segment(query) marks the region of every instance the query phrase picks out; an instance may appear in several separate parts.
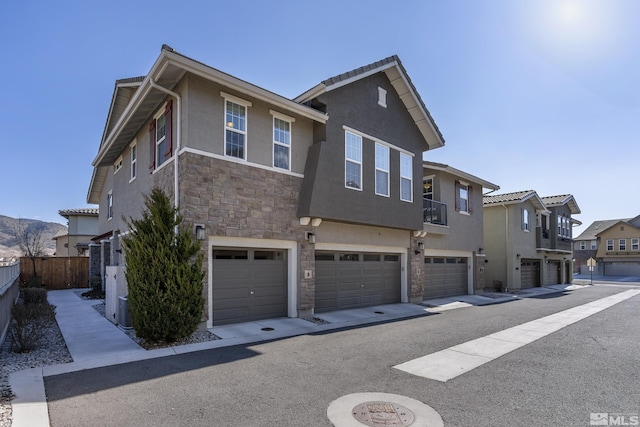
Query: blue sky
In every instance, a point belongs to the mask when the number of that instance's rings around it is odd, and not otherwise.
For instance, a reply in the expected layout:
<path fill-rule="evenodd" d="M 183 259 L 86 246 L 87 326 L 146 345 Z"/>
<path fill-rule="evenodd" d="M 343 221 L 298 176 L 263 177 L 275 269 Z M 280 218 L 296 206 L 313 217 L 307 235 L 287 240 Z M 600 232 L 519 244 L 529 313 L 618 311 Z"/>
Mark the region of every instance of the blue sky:
<path fill-rule="evenodd" d="M 294 1 L 110 1 L 25 1 L 0 3 L 0 38 L 3 42 L 0 78 L 3 83 L 0 122 L 3 132 L 0 151 L 1 215 L 66 223 L 57 213 L 61 209 L 84 207 L 92 170 L 116 79 L 147 74 L 164 42 L 183 54 L 269 90 L 293 98 L 324 79 L 397 53 L 446 139 L 446 146 L 427 153 L 424 159 L 445 163 L 499 185 L 502 192 L 535 189 L 541 196 L 572 193 L 583 213 L 575 217 L 585 223 L 574 232 L 574 237 L 594 220 L 637 216 L 640 212 L 638 181 L 640 118 L 640 2 L 631 0 L 506 0 Z"/>

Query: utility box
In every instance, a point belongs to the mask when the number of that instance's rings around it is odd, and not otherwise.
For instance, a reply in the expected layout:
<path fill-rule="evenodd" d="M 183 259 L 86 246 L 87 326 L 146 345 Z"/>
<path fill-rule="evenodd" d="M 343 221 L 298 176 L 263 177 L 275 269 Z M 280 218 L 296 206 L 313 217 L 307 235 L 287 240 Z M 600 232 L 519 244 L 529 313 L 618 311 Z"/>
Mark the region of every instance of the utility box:
<path fill-rule="evenodd" d="M 131 317 L 130 316 L 127 296 L 120 296 L 119 299 L 119 326 L 124 329 L 132 329 Z"/>

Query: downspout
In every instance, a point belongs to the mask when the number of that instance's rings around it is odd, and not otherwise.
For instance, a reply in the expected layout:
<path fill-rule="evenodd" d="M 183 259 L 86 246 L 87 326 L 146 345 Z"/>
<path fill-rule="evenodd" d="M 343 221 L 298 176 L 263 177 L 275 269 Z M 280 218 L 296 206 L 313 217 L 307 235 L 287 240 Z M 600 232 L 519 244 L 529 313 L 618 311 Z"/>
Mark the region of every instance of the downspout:
<path fill-rule="evenodd" d="M 505 256 L 508 250 L 510 241 L 509 238 L 509 219 L 508 208 L 503 202 L 502 205 L 505 209 Z M 508 287 L 507 283 L 509 278 L 509 260 L 513 258 L 508 257 L 507 261 L 506 276 L 506 282 L 504 285 L 503 292 L 507 292 Z"/>
<path fill-rule="evenodd" d="M 177 119 L 176 120 L 177 125 L 176 134 L 175 159 L 174 162 L 174 207 L 177 209 L 179 205 L 179 191 L 178 178 L 179 152 L 181 144 L 181 98 L 179 94 L 169 90 L 157 84 L 151 76 L 150 78 L 150 83 L 151 87 L 176 98 L 177 105 L 176 114 Z M 177 235 L 178 232 L 178 226 L 176 226 L 174 231 Z"/>

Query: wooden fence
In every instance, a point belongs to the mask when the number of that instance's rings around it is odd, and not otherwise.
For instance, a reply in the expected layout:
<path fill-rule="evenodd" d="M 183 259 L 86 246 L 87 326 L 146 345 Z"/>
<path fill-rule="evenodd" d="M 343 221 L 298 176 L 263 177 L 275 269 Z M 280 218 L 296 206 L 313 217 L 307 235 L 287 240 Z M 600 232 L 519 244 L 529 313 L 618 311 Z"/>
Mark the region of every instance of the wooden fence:
<path fill-rule="evenodd" d="M 45 288 L 50 290 L 54 290 L 74 288 L 85 288 L 89 287 L 89 257 L 37 257 L 35 260 L 36 273 Z M 33 276 L 33 266 L 31 258 L 26 257 L 22 257 L 20 261 L 20 283 L 29 283 Z"/>

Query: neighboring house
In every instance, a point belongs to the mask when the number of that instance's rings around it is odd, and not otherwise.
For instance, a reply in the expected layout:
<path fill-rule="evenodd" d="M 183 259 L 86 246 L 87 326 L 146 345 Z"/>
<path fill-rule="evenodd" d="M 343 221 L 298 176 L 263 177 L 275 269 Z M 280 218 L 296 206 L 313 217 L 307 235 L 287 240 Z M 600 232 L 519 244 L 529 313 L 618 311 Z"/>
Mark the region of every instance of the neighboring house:
<path fill-rule="evenodd" d="M 143 195 L 156 185 L 168 193 L 202 242 L 206 268 L 204 320 L 208 326 L 286 316 L 307 318 L 318 312 L 398 302 L 419 302 L 423 300 L 424 256 L 417 244 L 423 231 L 422 182 L 422 152 L 444 146 L 443 137 L 396 55 L 324 81 L 292 101 L 184 56 L 165 45 L 146 77 L 117 80 L 88 194 L 88 202 L 100 205 L 97 253 L 103 266 L 122 264 L 119 237 L 128 228 L 122 217 L 139 217 L 144 207 Z"/>
<path fill-rule="evenodd" d="M 92 242 L 92 238 L 98 233 L 98 208 L 81 208 L 75 209 L 60 210 L 59 214 L 67 220 L 67 229 L 59 231 L 53 238 L 56 242 L 56 252 L 55 256 L 59 257 L 78 256 L 89 256 L 89 246 Z"/>
<path fill-rule="evenodd" d="M 581 223 L 571 216 L 581 213 L 573 195 L 560 195 L 540 198 L 534 190 L 524 191 L 484 197 L 484 236 L 487 259 L 485 274 L 487 287 L 497 289 L 520 289 L 555 284 L 570 283 L 572 279 L 572 225 Z"/>
<path fill-rule="evenodd" d="M 640 215 L 634 218 L 613 220 L 596 221 L 592 224 L 580 235 L 575 244 L 579 249 L 575 251 L 580 253 L 582 259 L 588 255 L 596 260 L 597 264 L 594 273 L 604 275 L 640 276 Z M 584 274 L 590 274 L 585 259 L 584 266 L 579 270 Z M 588 245 L 582 242 L 589 242 L 589 248 L 596 247 L 588 251 L 582 249 Z"/>
<path fill-rule="evenodd" d="M 485 286 L 484 273 L 485 266 L 483 208 L 483 188 L 492 191 L 498 190 L 499 186 L 447 165 L 433 162 L 423 162 L 423 218 L 426 237 L 422 239 L 424 246 L 424 265 L 425 285 L 423 294 L 425 298 L 433 298 L 466 294 L 481 293 Z"/>
<path fill-rule="evenodd" d="M 584 230 L 579 236 L 575 238 L 573 243 L 574 263 L 574 272 L 582 274 L 589 274 L 590 272 L 586 262 L 591 258 L 596 258 L 596 256 L 598 245 L 598 233 L 610 227 L 616 223 L 621 221 L 625 222 L 631 220 L 631 218 L 622 219 L 602 220 L 595 221 Z M 597 270 L 594 270 L 594 273 L 598 274 Z"/>

